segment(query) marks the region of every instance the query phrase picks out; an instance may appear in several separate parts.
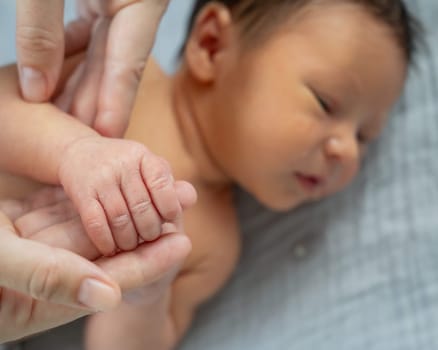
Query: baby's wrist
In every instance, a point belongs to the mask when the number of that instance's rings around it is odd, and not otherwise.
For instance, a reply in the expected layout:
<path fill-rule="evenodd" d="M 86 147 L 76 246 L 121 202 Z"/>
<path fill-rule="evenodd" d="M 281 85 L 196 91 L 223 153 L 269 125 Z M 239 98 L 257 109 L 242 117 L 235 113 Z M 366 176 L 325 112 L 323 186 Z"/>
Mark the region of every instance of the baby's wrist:
<path fill-rule="evenodd" d="M 103 137 L 94 131 L 89 133 L 84 133 L 84 134 L 73 139 L 67 142 L 63 147 L 58 160 L 57 161 L 56 169 L 56 173 L 59 184 L 63 185 L 63 179 L 66 171 L 65 167 L 71 164 L 72 157 L 74 157 L 78 153 L 82 153 L 76 151 L 76 147 L 82 143 L 91 140 L 95 139 L 97 141 Z"/>

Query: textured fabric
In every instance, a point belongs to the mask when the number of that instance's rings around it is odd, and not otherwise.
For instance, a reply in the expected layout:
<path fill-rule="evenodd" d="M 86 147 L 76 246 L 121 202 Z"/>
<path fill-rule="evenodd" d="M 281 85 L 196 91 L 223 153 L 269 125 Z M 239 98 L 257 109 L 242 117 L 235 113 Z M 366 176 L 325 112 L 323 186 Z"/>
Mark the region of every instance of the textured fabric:
<path fill-rule="evenodd" d="M 228 286 L 211 302 L 201 309 L 193 328 L 181 347 L 182 350 L 269 350 L 274 349 L 315 350 L 438 350 L 438 158 L 438 29 L 435 22 L 438 17 L 438 2 L 434 0 L 409 0 L 409 5 L 426 26 L 429 49 L 418 58 L 418 69 L 413 71 L 405 92 L 381 141 L 371 149 L 361 175 L 348 190 L 319 204 L 307 206 L 286 215 L 274 214 L 263 209 L 246 194 L 238 192 L 237 197 L 244 240 L 244 248 L 240 266 Z M 79 349 L 81 323 L 52 331 L 22 344 L 22 349 Z"/>

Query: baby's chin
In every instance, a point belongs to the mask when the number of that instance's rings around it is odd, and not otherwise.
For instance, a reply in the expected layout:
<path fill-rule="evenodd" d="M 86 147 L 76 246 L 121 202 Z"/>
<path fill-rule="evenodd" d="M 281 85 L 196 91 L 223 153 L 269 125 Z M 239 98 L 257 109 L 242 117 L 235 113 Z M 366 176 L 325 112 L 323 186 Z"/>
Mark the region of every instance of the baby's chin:
<path fill-rule="evenodd" d="M 280 200 L 259 200 L 259 202 L 270 210 L 277 212 L 282 213 L 288 212 L 301 206 L 307 204 L 317 203 L 318 202 L 336 194 L 343 190 L 336 190 L 338 191 L 333 191 L 329 193 L 325 192 L 315 193 L 307 195 L 305 198 L 301 197 L 302 198 L 291 198 L 287 200 L 286 199 Z"/>
<path fill-rule="evenodd" d="M 268 209 L 275 212 L 284 213 L 288 212 L 294 209 L 307 202 L 307 200 L 300 198 L 257 198 L 260 203 Z"/>

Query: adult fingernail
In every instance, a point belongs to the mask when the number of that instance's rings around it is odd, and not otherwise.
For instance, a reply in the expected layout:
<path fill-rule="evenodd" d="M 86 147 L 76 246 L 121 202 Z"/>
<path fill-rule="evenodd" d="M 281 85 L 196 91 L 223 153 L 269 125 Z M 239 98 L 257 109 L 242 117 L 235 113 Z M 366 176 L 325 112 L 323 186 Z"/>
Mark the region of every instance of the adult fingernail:
<path fill-rule="evenodd" d="M 26 100 L 33 102 L 41 102 L 47 100 L 47 82 L 45 77 L 43 73 L 36 69 L 29 67 L 22 67 L 20 73 L 20 78 L 22 90 L 23 95 Z"/>
<path fill-rule="evenodd" d="M 88 278 L 83 281 L 80 287 L 78 295 L 78 301 L 83 304 L 83 305 L 96 311 L 105 311 L 113 308 L 117 306 L 120 300 L 120 293 L 116 290 L 105 284 L 99 281 L 94 279 Z"/>

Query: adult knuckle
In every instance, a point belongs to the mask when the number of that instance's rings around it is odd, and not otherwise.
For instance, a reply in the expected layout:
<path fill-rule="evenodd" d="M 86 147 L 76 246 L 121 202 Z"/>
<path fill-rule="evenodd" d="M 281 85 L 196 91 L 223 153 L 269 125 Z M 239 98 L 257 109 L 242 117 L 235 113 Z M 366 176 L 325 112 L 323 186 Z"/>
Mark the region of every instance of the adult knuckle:
<path fill-rule="evenodd" d="M 16 35 L 18 47 L 33 52 L 44 53 L 48 52 L 50 53 L 58 50 L 62 45 L 62 36 L 58 34 L 43 28 L 35 26 L 18 26 Z"/>
<path fill-rule="evenodd" d="M 32 272 L 29 282 L 29 286 L 28 289 L 31 296 L 37 299 L 44 300 L 52 300 L 55 294 L 59 291 L 59 287 L 61 284 L 61 267 L 56 255 L 53 251 L 44 257 L 44 260 L 37 264 Z"/>
<path fill-rule="evenodd" d="M 137 60 L 129 62 L 128 60 L 117 59 L 113 58 L 108 64 L 113 76 L 120 80 L 125 82 L 129 85 L 137 86 L 138 82 L 140 81 L 143 74 L 145 68 L 146 62 L 145 60 Z"/>
<path fill-rule="evenodd" d="M 25 329 L 32 325 L 34 321 L 36 300 L 23 294 L 14 291 L 10 289 L 0 289 L 0 306 L 8 306 L 6 307 L 0 307 L 0 338 L 5 335 L 11 337 L 19 330 Z"/>
<path fill-rule="evenodd" d="M 146 65 L 146 61 L 145 60 L 141 60 L 132 65 L 131 70 L 131 75 L 132 75 L 131 79 L 135 82 L 136 82 L 140 81 L 144 71 Z"/>

